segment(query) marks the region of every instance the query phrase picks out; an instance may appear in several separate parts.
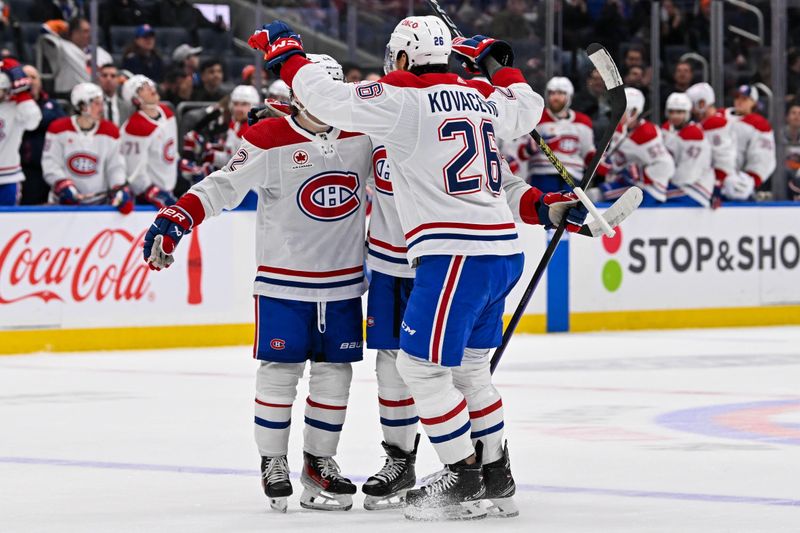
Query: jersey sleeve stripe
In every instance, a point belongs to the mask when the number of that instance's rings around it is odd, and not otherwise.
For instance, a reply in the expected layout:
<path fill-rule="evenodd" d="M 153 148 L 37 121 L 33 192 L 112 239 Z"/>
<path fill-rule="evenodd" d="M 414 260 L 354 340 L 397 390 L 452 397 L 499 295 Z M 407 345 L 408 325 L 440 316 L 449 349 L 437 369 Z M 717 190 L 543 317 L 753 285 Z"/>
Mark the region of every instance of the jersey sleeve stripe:
<path fill-rule="evenodd" d="M 290 276 L 312 278 L 326 278 L 342 276 L 354 274 L 363 274 L 363 265 L 328 271 L 305 271 L 285 268 L 273 267 L 262 265 L 258 267 L 258 272 L 276 274 Z"/>
<path fill-rule="evenodd" d="M 448 240 L 462 240 L 485 241 L 491 241 L 514 240 L 518 238 L 518 236 L 516 232 L 510 234 L 496 235 L 477 235 L 450 233 L 432 234 L 427 234 L 420 237 L 409 243 L 408 248 L 410 249 L 424 241 L 435 239 Z"/>
<path fill-rule="evenodd" d="M 405 256 L 401 257 L 394 257 L 369 249 L 368 254 L 379 259 L 392 263 L 404 265 L 408 265 L 408 261 Z"/>
<path fill-rule="evenodd" d="M 407 248 L 402 246 L 395 246 L 391 244 L 374 238 L 370 236 L 369 239 L 369 243 L 377 246 L 378 247 L 383 248 L 387 250 L 399 253 L 403 253 L 407 252 Z"/>
<path fill-rule="evenodd" d="M 255 277 L 256 282 L 279 286 L 300 288 L 319 289 L 335 288 L 358 284 L 363 282 L 364 276 L 362 275 L 357 278 L 347 280 L 328 282 L 304 282 L 280 279 L 276 279 L 259 276 Z"/>
<path fill-rule="evenodd" d="M 418 226 L 409 232 L 405 234 L 406 239 L 409 239 L 418 233 L 430 229 L 457 229 L 481 231 L 489 231 L 510 230 L 516 228 L 515 223 L 487 224 L 464 223 L 452 222 L 437 222 L 433 223 L 429 223 Z"/>

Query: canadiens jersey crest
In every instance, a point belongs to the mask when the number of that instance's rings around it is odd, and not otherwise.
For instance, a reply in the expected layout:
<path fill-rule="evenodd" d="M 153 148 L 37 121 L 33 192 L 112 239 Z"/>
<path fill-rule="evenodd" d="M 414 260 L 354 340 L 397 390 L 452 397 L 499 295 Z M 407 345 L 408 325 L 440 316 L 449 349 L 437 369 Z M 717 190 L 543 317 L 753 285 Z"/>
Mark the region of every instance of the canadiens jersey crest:
<path fill-rule="evenodd" d="M 358 194 L 360 185 L 358 174 L 351 172 L 332 171 L 318 174 L 306 180 L 297 192 L 297 204 L 303 213 L 313 219 L 325 222 L 340 220 L 349 216 L 357 211 L 361 204 Z"/>

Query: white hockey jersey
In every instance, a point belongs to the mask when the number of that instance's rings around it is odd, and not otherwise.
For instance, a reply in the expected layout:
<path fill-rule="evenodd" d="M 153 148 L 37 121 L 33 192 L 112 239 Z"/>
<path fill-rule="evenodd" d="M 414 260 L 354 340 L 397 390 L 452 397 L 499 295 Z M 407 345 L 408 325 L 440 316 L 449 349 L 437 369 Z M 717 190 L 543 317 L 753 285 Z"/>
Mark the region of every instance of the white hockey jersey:
<path fill-rule="evenodd" d="M 708 140 L 711 146 L 712 154 L 712 163 L 717 181 L 722 182 L 727 176 L 736 173 L 737 145 L 736 138 L 736 134 L 730 121 L 726 118 L 724 110 L 719 110 L 712 115 L 705 118 L 701 123 L 705 136 Z"/>
<path fill-rule="evenodd" d="M 585 168 L 595 153 L 594 138 L 591 119 L 585 114 L 570 110 L 564 118 L 554 117 L 546 108 L 536 129 L 544 140 L 563 164 L 573 178 L 579 181 L 582 177 Z M 533 146 L 534 152 L 530 156 L 525 146 L 521 146 L 518 154 L 521 160 L 528 160 L 528 170 L 530 175 L 551 175 L 555 173 L 555 169 L 546 156 L 532 140 L 528 145 Z"/>
<path fill-rule="evenodd" d="M 160 104 L 161 113 L 159 119 L 152 119 L 140 110 L 133 113 L 122 127 L 121 144 L 121 152 L 125 160 L 129 183 L 134 194 L 138 195 L 146 191 L 153 184 L 163 190 L 173 191 L 177 180 L 177 168 L 178 162 L 176 146 L 177 140 L 177 125 L 173 113 L 167 105 Z"/>
<path fill-rule="evenodd" d="M 755 112 L 745 116 L 735 114 L 732 109 L 728 109 L 727 116 L 732 123 L 736 135 L 737 147 L 737 169 L 749 175 L 754 179 L 756 188 L 768 179 L 776 168 L 775 138 L 772 128 L 767 119 Z"/>
<path fill-rule="evenodd" d="M 17 183 L 23 181 L 25 177 L 21 169 L 20 158 L 20 148 L 24 132 L 36 129 L 41 121 L 42 115 L 40 109 L 29 93 L 24 93 L 13 99 L 0 103 L 0 184 Z"/>
<path fill-rule="evenodd" d="M 611 155 L 612 163 L 612 172 L 619 171 L 633 164 L 641 173 L 641 186 L 658 201 L 665 202 L 667 198 L 667 191 L 669 183 L 675 174 L 675 162 L 665 146 L 662 135 L 657 127 L 651 122 L 642 120 L 626 138 L 626 132 L 622 124 L 618 125 L 612 139 L 612 146 L 619 148 Z"/>
<path fill-rule="evenodd" d="M 301 301 L 333 301 L 359 297 L 365 290 L 364 264 L 365 256 L 365 188 L 371 169 L 372 144 L 367 136 L 333 129 L 327 133 L 313 134 L 302 128 L 290 117 L 263 119 L 248 130 L 239 148 L 227 165 L 192 187 L 179 201 L 197 224 L 205 218 L 218 215 L 222 210 L 236 207 L 251 188 L 258 192 L 256 243 L 258 265 L 254 288 L 254 294 Z"/>
<path fill-rule="evenodd" d="M 238 148 L 244 135 L 248 129 L 248 124 L 246 120 L 242 122 L 231 121 L 224 140 L 221 147 L 214 149 L 212 154 L 213 158 L 211 162 L 215 167 L 220 168 L 224 167 Z"/>
<path fill-rule="evenodd" d="M 82 131 L 76 121 L 76 117 L 61 117 L 51 123 L 47 130 L 42 158 L 43 179 L 53 188 L 59 180 L 70 179 L 81 195 L 97 195 L 97 203 L 105 203 L 107 192 L 114 187 L 124 185 L 126 181 L 125 163 L 120 153 L 119 130 L 114 124 L 107 120 L 100 120 L 91 131 Z"/>
<path fill-rule="evenodd" d="M 322 121 L 344 129 L 361 131 L 383 141 L 390 161 L 392 186 L 410 260 L 426 255 L 509 255 L 521 252 L 513 217 L 501 186 L 501 158 L 495 138 L 513 139 L 531 130 L 541 116 L 544 101 L 528 86 L 518 69 L 502 68 L 495 76 L 496 87 L 475 80 L 465 80 L 454 74 L 426 74 L 419 76 L 403 71 L 394 72 L 375 82 L 348 84 L 332 80 L 322 68 L 294 55 L 281 69 L 281 75 L 310 113 Z"/>
<path fill-rule="evenodd" d="M 711 147 L 700 126 L 693 123 L 688 124 L 677 131 L 666 121 L 662 126 L 664 133 L 664 142 L 675 162 L 676 170 L 671 182 L 678 189 L 668 191 L 668 197 L 687 195 L 705 207 L 709 207 L 715 184 L 715 175 L 712 166 L 712 152 Z"/>

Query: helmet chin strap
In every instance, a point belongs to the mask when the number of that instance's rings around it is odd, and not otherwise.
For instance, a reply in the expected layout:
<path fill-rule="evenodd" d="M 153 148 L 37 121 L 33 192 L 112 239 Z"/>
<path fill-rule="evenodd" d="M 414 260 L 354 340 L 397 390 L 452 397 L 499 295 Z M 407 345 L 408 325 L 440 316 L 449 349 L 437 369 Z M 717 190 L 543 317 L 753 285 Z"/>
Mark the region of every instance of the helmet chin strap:
<path fill-rule="evenodd" d="M 306 120 L 316 127 L 324 129 L 330 128 L 330 126 L 321 122 L 311 115 L 303 105 L 292 95 L 291 99 L 291 103 L 294 107 L 298 109 L 298 115 L 302 116 L 304 120 Z"/>

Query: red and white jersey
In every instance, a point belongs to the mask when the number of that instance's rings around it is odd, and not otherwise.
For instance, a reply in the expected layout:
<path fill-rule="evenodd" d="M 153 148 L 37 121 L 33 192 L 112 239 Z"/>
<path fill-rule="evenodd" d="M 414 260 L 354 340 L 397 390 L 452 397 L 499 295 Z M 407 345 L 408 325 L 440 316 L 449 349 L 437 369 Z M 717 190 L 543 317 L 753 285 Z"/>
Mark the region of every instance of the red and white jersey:
<path fill-rule="evenodd" d="M 224 167 L 237 149 L 244 135 L 248 129 L 247 119 L 243 122 L 231 121 L 221 148 L 213 150 L 213 158 L 212 163 L 215 167 L 220 168 Z"/>
<path fill-rule="evenodd" d="M 333 129 L 326 133 L 314 134 L 300 127 L 292 117 L 263 119 L 248 130 L 233 157 L 223 169 L 213 172 L 186 193 L 200 198 L 204 213 L 189 213 L 195 220 L 218 215 L 223 209 L 235 208 L 252 188 L 259 196 L 256 225 L 256 257 L 258 264 L 254 288 L 254 294 L 301 301 L 332 301 L 359 297 L 365 290 L 364 266 L 365 252 L 365 189 L 372 167 L 371 160 L 372 146 L 368 136 Z"/>
<path fill-rule="evenodd" d="M 114 187 L 124 185 L 126 181 L 125 163 L 120 153 L 119 130 L 112 122 L 103 119 L 98 122 L 93 129 L 84 132 L 77 123 L 76 116 L 59 118 L 50 124 L 46 133 L 42 159 L 43 178 L 52 188 L 59 181 L 65 179 L 71 180 L 81 195 L 98 195 L 97 203 L 105 203 L 106 197 L 100 193 L 106 193 Z"/>
<path fill-rule="evenodd" d="M 678 193 L 682 193 L 690 197 L 705 207 L 709 206 L 715 183 L 715 174 L 711 164 L 712 160 L 712 152 L 711 145 L 705 137 L 702 128 L 697 124 L 689 123 L 678 131 L 666 121 L 662 126 L 664 133 L 664 143 L 674 159 L 676 170 L 671 182 L 679 189 Z M 672 189 L 667 195 L 672 196 Z"/>
<path fill-rule="evenodd" d="M 293 55 L 281 69 L 282 79 L 292 86 L 295 95 L 312 114 L 325 123 L 348 130 L 361 131 L 384 142 L 390 163 L 392 186 L 410 260 L 426 255 L 509 255 L 521 252 L 514 221 L 501 185 L 501 157 L 495 138 L 513 139 L 531 130 L 541 116 L 544 100 L 529 87 L 519 70 L 504 67 L 493 77 L 497 87 L 476 80 L 465 80 L 454 74 L 425 74 L 418 76 L 406 71 L 395 71 L 375 82 L 349 84 L 335 81 L 319 66 Z"/>
<path fill-rule="evenodd" d="M 595 153 L 594 140 L 591 119 L 585 114 L 569 110 L 564 118 L 555 116 L 546 108 L 536 129 L 544 140 L 563 164 L 573 178 L 580 180 L 587 165 Z M 551 175 L 555 173 L 555 169 L 546 156 L 535 143 L 531 143 L 535 151 L 531 156 L 522 146 L 519 152 L 520 159 L 530 159 L 528 169 L 530 175 Z"/>
<path fill-rule="evenodd" d="M 755 112 L 745 116 L 735 114 L 732 108 L 728 108 L 727 116 L 731 121 L 736 134 L 737 146 L 737 169 L 753 177 L 756 187 L 768 179 L 776 168 L 775 140 L 773 130 L 767 119 Z"/>
<path fill-rule="evenodd" d="M 177 125 L 173 113 L 167 105 L 159 104 L 160 116 L 156 119 L 152 119 L 141 110 L 134 112 L 123 125 L 121 139 L 121 152 L 125 160 L 129 183 L 133 192 L 138 195 L 142 193 L 153 184 L 163 190 L 172 191 L 176 185 L 178 160 L 176 147 L 177 141 Z"/>
<path fill-rule="evenodd" d="M 669 183 L 675 174 L 675 162 L 666 147 L 660 131 L 653 123 L 646 120 L 641 120 L 625 139 L 626 131 L 622 124 L 618 125 L 612 139 L 612 146 L 620 146 L 611 156 L 612 160 L 612 171 L 618 171 L 633 165 L 640 171 L 643 188 L 657 200 L 664 203 L 668 199 L 666 195 Z"/>
<path fill-rule="evenodd" d="M 372 270 L 396 277 L 412 278 L 416 275 L 409 263 L 405 236 L 401 226 L 392 188 L 390 167 L 385 148 L 379 144 L 373 151 L 374 193 L 369 226 L 367 263 Z M 533 189 L 524 180 L 513 172 L 507 161 L 502 159 L 502 184 L 506 199 L 516 222 L 523 222 L 520 206 L 523 195 Z M 534 189 L 534 195 L 526 201 L 533 202 L 541 193 Z"/>
<path fill-rule="evenodd" d="M 41 121 L 42 116 L 40 108 L 28 93 L 24 93 L 15 100 L 8 100 L 0 103 L 0 185 L 20 182 L 26 179 L 21 169 L 20 158 L 20 148 L 24 132 L 36 129 Z"/>
<path fill-rule="evenodd" d="M 717 110 L 715 113 L 705 118 L 701 123 L 706 139 L 710 142 L 712 153 L 712 164 L 717 180 L 722 181 L 729 175 L 736 173 L 737 145 L 735 132 L 731 122 L 727 118 L 724 110 Z"/>

